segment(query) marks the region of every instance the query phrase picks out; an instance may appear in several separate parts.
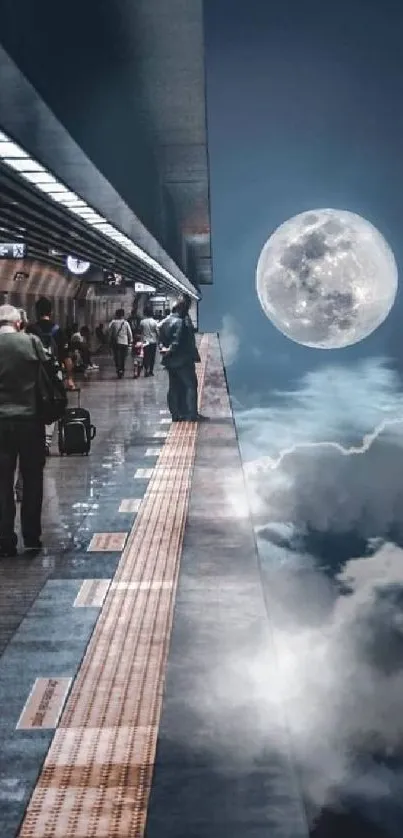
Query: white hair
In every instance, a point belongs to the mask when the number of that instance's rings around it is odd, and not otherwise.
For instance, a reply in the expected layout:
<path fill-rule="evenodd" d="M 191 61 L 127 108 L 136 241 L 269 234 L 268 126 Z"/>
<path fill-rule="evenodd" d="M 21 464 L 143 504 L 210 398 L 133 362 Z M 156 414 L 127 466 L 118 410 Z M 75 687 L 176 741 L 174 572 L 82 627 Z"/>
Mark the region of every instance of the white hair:
<path fill-rule="evenodd" d="M 8 324 L 13 325 L 21 322 L 21 314 L 19 310 L 15 307 L 9 304 L 5 304 L 0 307 L 0 325 Z"/>

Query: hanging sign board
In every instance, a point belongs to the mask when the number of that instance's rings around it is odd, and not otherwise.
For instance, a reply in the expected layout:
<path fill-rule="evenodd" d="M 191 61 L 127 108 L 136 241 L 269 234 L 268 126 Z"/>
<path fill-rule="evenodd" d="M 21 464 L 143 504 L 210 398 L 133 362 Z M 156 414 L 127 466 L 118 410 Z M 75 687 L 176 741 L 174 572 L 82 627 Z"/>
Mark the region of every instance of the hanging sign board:
<path fill-rule="evenodd" d="M 27 251 L 27 247 L 25 243 L 18 242 L 16 243 L 0 243 L 0 259 L 24 259 L 26 255 Z"/>

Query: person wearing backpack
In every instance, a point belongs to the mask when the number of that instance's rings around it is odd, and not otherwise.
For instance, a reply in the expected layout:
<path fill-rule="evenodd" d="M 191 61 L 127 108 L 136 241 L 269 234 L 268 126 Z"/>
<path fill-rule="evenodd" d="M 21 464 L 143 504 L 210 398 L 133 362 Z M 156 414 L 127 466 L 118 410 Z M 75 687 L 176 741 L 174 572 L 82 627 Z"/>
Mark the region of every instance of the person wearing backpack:
<path fill-rule="evenodd" d="M 118 309 L 114 318 L 111 322 L 109 328 L 109 340 L 115 364 L 117 376 L 120 380 L 124 376 L 126 360 L 129 350 L 133 342 L 133 335 L 132 330 L 128 322 L 125 318 L 125 314 L 124 309 Z"/>
<path fill-rule="evenodd" d="M 52 354 L 58 362 L 66 371 L 66 388 L 70 390 L 75 389 L 74 381 L 72 377 L 73 367 L 73 363 L 70 355 L 68 342 L 66 337 L 59 325 L 53 323 L 51 319 L 52 311 L 52 305 L 50 300 L 45 297 L 40 297 L 35 303 L 36 322 L 28 326 L 26 330 L 28 333 L 36 335 L 40 340 L 46 352 Z M 54 434 L 55 423 L 46 427 L 46 456 L 50 456 L 51 446 Z"/>

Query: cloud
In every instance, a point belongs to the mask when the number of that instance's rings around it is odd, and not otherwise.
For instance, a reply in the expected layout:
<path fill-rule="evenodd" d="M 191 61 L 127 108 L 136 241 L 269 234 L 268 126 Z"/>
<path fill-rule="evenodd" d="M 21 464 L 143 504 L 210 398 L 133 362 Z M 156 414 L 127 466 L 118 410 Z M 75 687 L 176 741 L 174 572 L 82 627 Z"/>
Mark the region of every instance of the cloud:
<path fill-rule="evenodd" d="M 261 616 L 259 609 L 245 623 L 247 580 L 231 578 L 233 594 L 242 608 L 238 627 L 232 620 L 227 632 L 223 622 L 209 662 L 193 683 L 190 697 L 199 720 L 194 726 L 201 734 L 196 746 L 209 751 L 235 772 L 252 774 L 256 765 L 267 768 L 267 805 L 276 807 L 275 796 L 277 787 L 284 802 L 280 811 L 282 834 L 295 838 L 305 834 L 302 828 L 292 828 L 286 820 L 296 818 L 298 791 L 293 788 L 290 754 L 294 763 L 312 826 L 324 807 L 352 806 L 364 818 L 382 825 L 384 838 L 401 838 L 403 803 L 399 789 L 403 781 L 403 771 L 393 763 L 400 757 L 403 738 L 403 671 L 402 667 L 403 625 L 400 608 L 403 598 L 403 551 L 391 543 L 382 545 L 371 558 L 357 557 L 346 564 L 335 582 L 349 594 L 338 593 L 331 581 L 306 560 L 304 574 L 285 564 L 270 568 L 265 581 L 272 631 L 262 636 L 254 627 L 254 621 Z"/>
<path fill-rule="evenodd" d="M 237 359 L 240 347 L 240 328 L 234 318 L 230 315 L 224 315 L 221 328 L 219 334 L 225 367 L 230 367 L 235 361 Z"/>
<path fill-rule="evenodd" d="M 272 407 L 237 411 L 237 426 L 246 463 L 245 470 L 254 513 L 268 612 L 272 628 L 271 637 L 248 639 L 244 624 L 225 661 L 215 668 L 214 659 L 198 690 L 199 712 L 218 721 L 217 749 L 225 744 L 238 764 L 259 759 L 264 752 L 287 755 L 290 741 L 311 823 L 319 816 L 322 808 L 342 805 L 382 828 L 384 837 L 400 838 L 403 819 L 403 711 L 403 423 L 385 428 L 364 453 L 344 456 L 332 446 L 305 447 L 311 443 L 334 442 L 346 446 L 361 444 L 363 437 L 385 420 L 403 418 L 403 402 L 399 381 L 384 359 L 372 359 L 351 367 L 333 366 L 308 374 L 295 391 L 274 393 Z M 232 510 L 234 533 L 245 519 L 248 507 L 244 488 L 228 473 L 224 506 Z M 295 447 L 292 453 L 273 468 L 283 449 Z M 245 589 L 245 580 L 238 579 L 240 591 Z"/>
<path fill-rule="evenodd" d="M 304 376 L 298 388 L 292 391 L 284 389 L 272 393 L 270 406 L 263 408 L 256 407 L 236 413 L 236 422 L 241 441 L 242 451 L 245 460 L 250 460 L 259 456 L 274 456 L 290 445 L 327 440 L 343 441 L 347 439 L 356 440 L 375 427 L 382 419 L 403 416 L 403 398 L 398 377 L 388 366 L 384 358 L 374 358 L 350 367 L 339 365 L 329 365 Z"/>

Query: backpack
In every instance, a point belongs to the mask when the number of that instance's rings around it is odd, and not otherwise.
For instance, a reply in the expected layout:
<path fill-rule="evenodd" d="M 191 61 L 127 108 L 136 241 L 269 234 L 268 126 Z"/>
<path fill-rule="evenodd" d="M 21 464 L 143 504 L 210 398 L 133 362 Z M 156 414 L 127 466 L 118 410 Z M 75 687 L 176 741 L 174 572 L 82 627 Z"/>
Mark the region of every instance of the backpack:
<path fill-rule="evenodd" d="M 59 365 L 55 356 L 43 346 L 44 353 L 48 358 L 45 364 L 38 353 L 36 341 L 36 336 L 30 335 L 32 346 L 39 363 L 36 390 L 37 406 L 38 414 L 46 425 L 52 424 L 63 417 L 66 411 L 67 405 L 67 399 L 66 392 L 63 385 L 63 380 Z"/>
<path fill-rule="evenodd" d="M 40 339 L 43 346 L 47 354 L 52 354 L 56 358 L 58 358 L 58 349 L 56 341 L 56 336 L 60 330 L 60 326 L 56 324 L 52 327 L 51 331 L 48 333 L 43 332 L 38 322 L 31 331 Z"/>

